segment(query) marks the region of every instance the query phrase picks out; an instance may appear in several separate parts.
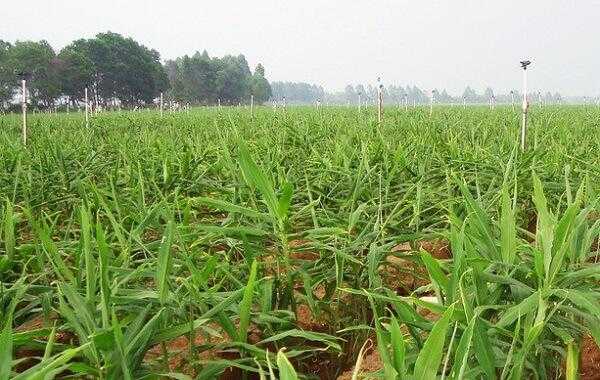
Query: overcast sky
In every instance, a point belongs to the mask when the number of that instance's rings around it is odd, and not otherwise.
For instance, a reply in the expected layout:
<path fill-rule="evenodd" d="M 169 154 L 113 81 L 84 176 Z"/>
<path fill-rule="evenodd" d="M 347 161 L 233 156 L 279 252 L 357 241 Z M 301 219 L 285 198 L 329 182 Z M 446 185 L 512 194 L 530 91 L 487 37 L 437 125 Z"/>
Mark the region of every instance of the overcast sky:
<path fill-rule="evenodd" d="M 196 1 L 103 0 L 99 1 L 71 0 L 40 0 L 18 1 L 0 0 L 0 39 L 9 40 L 46 39 L 58 50 L 76 38 L 89 37 L 108 30 L 129 36 L 159 51 L 164 60 L 206 49 L 210 55 L 244 54 L 253 68 L 259 62 L 264 63 L 269 80 L 303 81 L 320 84 L 328 89 L 339 90 L 349 83 L 374 83 L 379 75 L 385 84 L 415 84 L 424 89 L 445 88 L 451 93 L 461 93 L 467 84 L 480 91 L 489 85 L 498 92 L 520 87 L 521 79 L 518 60 L 529 57 L 533 62 L 529 82 L 533 90 L 560 92 L 566 95 L 600 95 L 600 0 L 563 1 L 559 0 L 481 0 L 339 1 L 293 0 L 244 1 L 240 0 Z"/>

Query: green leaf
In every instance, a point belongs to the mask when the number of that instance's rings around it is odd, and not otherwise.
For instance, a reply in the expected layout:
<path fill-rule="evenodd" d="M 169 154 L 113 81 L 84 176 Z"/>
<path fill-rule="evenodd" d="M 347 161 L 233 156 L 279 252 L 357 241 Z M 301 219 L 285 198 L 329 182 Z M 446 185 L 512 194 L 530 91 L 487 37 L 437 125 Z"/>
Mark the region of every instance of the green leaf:
<path fill-rule="evenodd" d="M 240 318 L 238 334 L 238 340 L 245 343 L 247 340 L 247 331 L 249 326 L 252 303 L 256 281 L 258 263 L 255 259 L 251 266 L 249 278 L 246 286 L 244 292 L 242 300 L 240 304 L 239 317 Z"/>
<path fill-rule="evenodd" d="M 274 220 L 279 220 L 278 201 L 272 183 L 254 161 L 244 141 L 240 140 L 239 155 L 240 153 L 239 164 L 246 182 L 251 186 L 257 188 L 261 194 Z"/>
<path fill-rule="evenodd" d="M 406 368 L 405 361 L 406 349 L 403 335 L 401 331 L 400 326 L 395 316 L 391 316 L 390 327 L 389 325 L 390 333 L 390 341 L 392 349 L 392 356 L 394 368 L 401 380 L 406 377 Z"/>
<path fill-rule="evenodd" d="M 510 196 L 506 184 L 504 184 L 502 190 L 502 204 L 500 224 L 501 236 L 501 253 L 503 262 L 510 265 L 514 263 L 516 255 L 516 225 L 514 215 L 514 210 L 512 209 Z"/>
<path fill-rule="evenodd" d="M 159 301 L 162 305 L 166 304 L 169 293 L 169 284 L 168 282 L 171 269 L 171 248 L 174 232 L 174 223 L 171 219 L 167 225 L 166 229 L 163 236 L 159 250 L 158 260 L 156 270 L 156 280 L 158 288 Z"/>
<path fill-rule="evenodd" d="M 261 213 L 252 209 L 233 204 L 225 201 L 204 197 L 199 197 L 191 199 L 191 203 L 199 203 L 220 210 L 226 211 L 232 213 L 237 213 L 248 217 L 254 219 L 269 219 L 269 215 Z"/>
<path fill-rule="evenodd" d="M 297 380 L 298 378 L 297 374 L 295 370 L 281 349 L 277 354 L 277 366 L 279 370 L 279 380 Z"/>
<path fill-rule="evenodd" d="M 281 221 L 287 219 L 289 210 L 291 203 L 293 192 L 293 187 L 291 183 L 287 182 L 282 187 L 281 195 L 278 201 L 278 214 Z"/>
<path fill-rule="evenodd" d="M 454 305 L 451 305 L 444 313 L 440 319 L 436 322 L 427 339 L 415 362 L 414 377 L 417 379 L 433 379 L 436 377 L 442 360 L 446 337 L 448 331 L 449 325 L 454 313 Z"/>
<path fill-rule="evenodd" d="M 446 275 L 442 270 L 437 260 L 430 255 L 427 251 L 421 249 L 420 256 L 428 272 L 430 277 L 435 284 L 443 291 L 443 294 L 448 294 L 449 290 L 449 280 Z"/>

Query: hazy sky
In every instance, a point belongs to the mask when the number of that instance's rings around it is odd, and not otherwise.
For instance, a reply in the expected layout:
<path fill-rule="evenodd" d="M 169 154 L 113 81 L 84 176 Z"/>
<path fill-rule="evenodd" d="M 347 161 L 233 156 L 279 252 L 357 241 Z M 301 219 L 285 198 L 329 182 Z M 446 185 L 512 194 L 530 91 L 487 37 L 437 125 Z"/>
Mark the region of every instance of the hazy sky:
<path fill-rule="evenodd" d="M 558 91 L 566 95 L 600 95 L 600 0 L 528 0 L 364 1 L 268 0 L 242 1 L 220 0 L 216 1 L 72 0 L 40 0 L 18 1 L 0 0 L 0 40 L 47 39 L 57 50 L 79 37 L 89 37 L 108 30 L 129 36 L 158 51 L 166 59 L 206 49 L 210 55 L 244 54 L 252 67 L 262 61 L 270 80 L 303 81 L 320 84 L 329 89 L 342 89 L 348 83 L 374 83 L 379 75 L 385 84 L 415 84 L 423 88 L 445 88 L 451 93 L 461 93 L 467 84 L 481 91 L 488 85 L 499 92 L 521 87 L 521 77 L 518 60 L 531 57 L 530 84 L 533 90 Z"/>

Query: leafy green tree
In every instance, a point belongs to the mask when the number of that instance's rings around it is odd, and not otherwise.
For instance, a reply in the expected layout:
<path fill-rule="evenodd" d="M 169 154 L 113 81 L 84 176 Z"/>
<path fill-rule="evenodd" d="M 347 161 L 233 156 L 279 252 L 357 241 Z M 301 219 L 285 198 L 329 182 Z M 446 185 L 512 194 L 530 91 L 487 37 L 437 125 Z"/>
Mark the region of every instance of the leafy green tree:
<path fill-rule="evenodd" d="M 18 82 L 17 73 L 28 73 L 32 75 L 28 85 L 32 104 L 40 104 L 46 107 L 51 106 L 60 94 L 61 90 L 60 73 L 61 67 L 60 62 L 56 57 L 55 53 L 51 46 L 45 41 L 33 42 L 35 41 L 17 41 L 8 51 L 7 59 L 9 68 L 12 72 L 12 77 L 14 82 Z"/>
<path fill-rule="evenodd" d="M 478 101 L 479 97 L 479 96 L 471 87 L 467 86 L 464 91 L 462 96 L 465 101 L 470 102 L 474 102 Z"/>
<path fill-rule="evenodd" d="M 7 103 L 11 100 L 15 85 L 16 84 L 14 80 L 13 76 L 10 71 L 8 59 L 9 51 L 12 45 L 8 42 L 0 40 L 0 108 L 5 108 Z"/>
<path fill-rule="evenodd" d="M 301 82 L 275 82 L 271 83 L 273 98 L 280 99 L 284 97 L 290 102 L 307 103 L 312 103 L 319 99 L 322 100 L 325 96 L 325 92 L 323 88 L 319 86 Z"/>
<path fill-rule="evenodd" d="M 244 55 L 240 55 L 236 57 L 228 55 L 217 61 L 216 82 L 215 80 L 217 97 L 227 104 L 236 104 L 249 96 L 250 91 L 251 73 Z"/>
<path fill-rule="evenodd" d="M 84 88 L 92 85 L 94 80 L 94 73 L 95 67 L 86 49 L 84 49 L 84 44 L 73 44 L 66 47 L 60 52 L 58 56 L 62 64 L 61 76 L 62 88 L 63 94 L 69 97 L 70 101 L 80 100 L 84 98 Z"/>
<path fill-rule="evenodd" d="M 126 38 L 116 33 L 109 32 L 98 34 L 90 43 L 90 50 L 92 61 L 94 62 L 96 71 L 95 75 L 99 93 L 103 99 L 117 98 L 126 104 L 150 103 L 163 91 L 167 88 L 168 79 L 160 61 L 160 56 L 157 51 L 149 49 L 130 38 Z"/>
<path fill-rule="evenodd" d="M 197 52 L 191 57 L 186 55 L 168 63 L 169 69 L 169 79 L 172 89 L 171 93 L 174 99 L 180 101 L 194 103 L 202 103 L 206 104 L 216 101 L 216 91 L 215 84 L 217 67 L 206 51 L 201 54 Z"/>
<path fill-rule="evenodd" d="M 251 92 L 254 97 L 255 102 L 261 104 L 270 99 L 272 95 L 272 90 L 270 85 L 268 81 L 265 77 L 265 70 L 262 64 L 258 64 L 253 75 L 252 80 Z"/>
<path fill-rule="evenodd" d="M 157 51 L 149 49 L 130 38 L 126 38 L 116 33 L 109 32 L 99 34 L 93 39 L 82 39 L 75 41 L 61 51 L 60 57 L 63 61 L 65 74 L 64 93 L 69 96 L 80 99 L 86 86 L 90 87 L 96 91 L 100 101 L 106 104 L 117 98 L 126 105 L 146 104 L 150 103 L 162 92 L 168 88 L 168 77 L 160 61 L 160 56 Z"/>

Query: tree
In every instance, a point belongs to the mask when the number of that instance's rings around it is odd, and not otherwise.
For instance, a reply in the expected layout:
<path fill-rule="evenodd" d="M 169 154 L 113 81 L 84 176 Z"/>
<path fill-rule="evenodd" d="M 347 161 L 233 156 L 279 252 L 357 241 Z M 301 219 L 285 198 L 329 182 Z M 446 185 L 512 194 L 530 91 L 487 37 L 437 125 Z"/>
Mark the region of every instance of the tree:
<path fill-rule="evenodd" d="M 126 38 L 116 33 L 107 32 L 99 34 L 92 41 L 92 58 L 95 64 L 99 90 L 102 97 L 107 100 L 113 97 L 119 98 L 122 102 L 132 105 L 140 103 L 151 103 L 167 86 L 168 80 L 160 62 L 160 56 L 158 52 L 149 49 L 130 38 Z"/>
<path fill-rule="evenodd" d="M 8 66 L 14 75 L 12 76 L 14 83 L 18 81 L 16 74 L 21 73 L 27 73 L 31 74 L 31 78 L 28 83 L 28 87 L 32 104 L 41 104 L 46 107 L 51 106 L 59 95 L 61 91 L 60 72 L 60 62 L 56 57 L 55 53 L 51 46 L 45 41 L 36 42 L 32 41 L 17 41 L 8 51 Z"/>
<path fill-rule="evenodd" d="M 89 85 L 103 104 L 117 98 L 126 105 L 146 104 L 151 103 L 159 94 L 167 89 L 169 81 L 160 61 L 160 56 L 157 51 L 149 49 L 130 38 L 126 38 L 116 33 L 108 32 L 99 34 L 93 39 L 80 39 L 63 49 L 60 56 L 67 78 L 64 88 L 66 94 L 76 98 L 80 98 L 84 88 Z"/>
<path fill-rule="evenodd" d="M 322 100 L 326 94 L 322 87 L 301 82 L 296 83 L 294 82 L 271 82 L 272 92 L 272 97 L 278 99 L 285 97 L 288 101 L 302 103 L 312 103 L 320 99 Z"/>
<path fill-rule="evenodd" d="M 78 44 L 74 43 L 61 50 L 58 56 L 62 64 L 61 76 L 62 86 L 62 93 L 70 98 L 71 102 L 84 98 L 84 88 L 92 86 L 94 79 L 95 66 L 83 44 Z"/>
<path fill-rule="evenodd" d="M 11 75 L 8 58 L 9 51 L 12 46 L 10 43 L 2 40 L 0 40 L 0 108 L 5 108 L 7 103 L 11 100 L 14 89 L 16 84 L 12 74 Z"/>
<path fill-rule="evenodd" d="M 471 87 L 467 86 L 464 91 L 463 94 L 463 99 L 468 102 L 476 102 L 478 98 L 478 95 Z"/>
<path fill-rule="evenodd" d="M 487 102 L 494 97 L 494 93 L 492 88 L 488 87 L 487 87 L 484 92 L 483 98 L 483 102 Z"/>
<path fill-rule="evenodd" d="M 236 104 L 246 98 L 249 94 L 250 90 L 251 74 L 245 57 L 242 55 L 235 57 L 228 55 L 217 61 L 216 82 L 215 80 L 217 97 L 227 104 Z"/>
<path fill-rule="evenodd" d="M 271 91 L 270 86 L 264 75 L 264 67 L 260 64 L 256 72 L 252 74 L 243 55 L 233 56 L 229 55 L 221 58 L 211 58 L 205 50 L 203 53 L 196 52 L 192 57 L 186 56 L 180 57 L 173 61 L 166 62 L 166 69 L 171 87 L 170 95 L 178 101 L 196 103 L 213 104 L 219 100 L 224 104 L 236 104 L 248 100 L 251 92 L 255 92 L 255 98 L 257 102 L 261 102 L 269 98 Z"/>
<path fill-rule="evenodd" d="M 252 78 L 251 93 L 254 97 L 254 99 L 257 103 L 261 104 L 270 99 L 272 95 L 272 90 L 270 85 L 268 81 L 265 77 L 265 70 L 262 64 L 259 63 L 256 68 Z"/>

